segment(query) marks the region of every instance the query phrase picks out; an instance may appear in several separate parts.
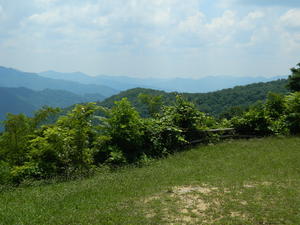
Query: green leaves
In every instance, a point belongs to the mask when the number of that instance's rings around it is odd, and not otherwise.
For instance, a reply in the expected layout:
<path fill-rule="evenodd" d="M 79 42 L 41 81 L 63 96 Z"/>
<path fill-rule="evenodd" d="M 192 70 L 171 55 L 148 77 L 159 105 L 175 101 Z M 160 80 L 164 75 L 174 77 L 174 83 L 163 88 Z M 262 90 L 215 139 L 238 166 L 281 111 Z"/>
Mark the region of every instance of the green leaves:
<path fill-rule="evenodd" d="M 141 156 L 143 152 L 143 137 L 144 133 L 143 128 L 143 123 L 141 118 L 137 111 L 132 107 L 129 101 L 125 97 L 120 101 L 115 102 L 115 106 L 110 110 L 109 117 L 105 119 L 100 131 L 105 135 L 111 137 L 110 145 L 114 146 L 113 150 L 114 149 L 120 150 L 124 156 L 129 162 L 133 162 L 137 160 Z"/>
<path fill-rule="evenodd" d="M 299 92 L 300 90 L 300 63 L 296 65 L 298 66 L 294 68 L 291 68 L 291 70 L 292 74 L 288 77 L 288 82 L 287 87 L 290 91 L 295 92 Z"/>
<path fill-rule="evenodd" d="M 269 93 L 267 100 L 265 104 L 259 107 L 255 107 L 244 113 L 239 117 L 235 117 L 230 121 L 235 129 L 241 134 L 246 134 L 259 135 L 261 136 L 274 134 L 276 135 L 280 134 L 285 135 L 289 133 L 295 134 L 300 132 L 300 92 L 296 92 L 285 96 L 273 93 Z"/>
<path fill-rule="evenodd" d="M 263 136 L 268 135 L 276 135 L 292 133 L 300 133 L 300 92 L 296 92 L 286 96 L 270 93 L 266 103 L 259 103 L 240 115 L 233 117 L 230 121 L 226 120 L 217 123 L 215 119 L 199 111 L 193 103 L 187 101 L 180 96 L 176 96 L 176 100 L 173 105 L 163 106 L 160 112 L 153 113 L 154 117 L 142 118 L 126 97 L 116 103 L 111 109 L 100 107 L 92 103 L 77 105 L 65 115 L 59 117 L 54 124 L 45 124 L 46 120 L 60 110 L 49 108 L 44 108 L 37 112 L 33 118 L 28 117 L 22 114 L 18 115 L 9 114 L 5 123 L 5 131 L 0 137 L 0 183 L 7 179 L 8 173 L 14 182 L 20 182 L 24 179 L 31 178 L 45 178 L 59 175 L 70 176 L 84 171 L 88 171 L 96 165 L 102 164 L 121 165 L 132 163 L 145 162 L 152 158 L 162 157 L 184 149 L 187 144 L 200 139 L 204 142 L 210 142 L 214 137 L 205 134 L 204 129 L 233 126 L 239 134 L 247 134 Z M 146 95 L 141 97 L 146 98 L 150 105 L 159 102 L 159 98 L 153 98 Z M 96 116 L 104 112 L 106 117 Z"/>

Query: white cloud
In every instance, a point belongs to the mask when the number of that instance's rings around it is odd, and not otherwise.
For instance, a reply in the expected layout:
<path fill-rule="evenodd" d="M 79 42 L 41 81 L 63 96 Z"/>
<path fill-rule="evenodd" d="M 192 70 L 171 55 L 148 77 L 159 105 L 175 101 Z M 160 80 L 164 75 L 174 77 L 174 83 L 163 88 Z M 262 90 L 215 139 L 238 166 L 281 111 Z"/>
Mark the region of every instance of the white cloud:
<path fill-rule="evenodd" d="M 98 15 L 101 15 L 100 9 L 99 5 L 95 4 L 85 4 L 87 5 L 67 6 L 63 6 L 55 8 L 50 8 L 49 10 L 31 15 L 28 19 L 29 22 L 35 23 L 43 25 L 52 25 L 59 24 L 72 23 L 74 24 L 79 23 L 80 26 L 82 22 L 83 23 L 92 23 L 92 21 L 97 21 L 99 24 L 99 22 L 103 24 L 105 19 Z"/>
<path fill-rule="evenodd" d="M 278 32 L 280 39 L 280 44 L 282 51 L 286 53 L 291 55 L 295 54 L 299 55 L 300 47 L 300 10 L 298 9 L 290 9 L 281 16 L 276 26 L 276 31 Z"/>
<path fill-rule="evenodd" d="M 214 18 L 211 23 L 206 25 L 208 29 L 209 29 L 213 31 L 219 30 L 218 31 L 222 30 L 226 30 L 231 27 L 233 27 L 236 23 L 236 19 L 234 11 L 226 10 L 221 17 Z"/>
<path fill-rule="evenodd" d="M 42 25 L 50 25 L 62 23 L 64 18 L 63 17 L 58 10 L 54 10 L 56 11 L 51 11 L 38 14 L 31 15 L 28 19 L 28 22 L 36 23 Z"/>
<path fill-rule="evenodd" d="M 186 20 L 180 22 L 178 26 L 179 30 L 185 32 L 189 32 L 189 31 L 197 33 L 200 30 L 198 29 L 203 29 L 203 27 L 206 21 L 206 17 L 202 12 L 198 12 L 194 15 L 190 16 L 186 18 Z"/>
<path fill-rule="evenodd" d="M 179 31 L 184 32 L 190 32 L 195 33 L 198 37 L 201 45 L 218 44 L 223 44 L 229 41 L 236 30 L 237 20 L 234 12 L 227 10 L 219 17 L 213 18 L 209 21 L 208 17 L 201 12 L 197 12 L 196 14 L 189 17 L 185 20 L 179 23 L 178 27 Z"/>
<path fill-rule="evenodd" d="M 292 9 L 288 11 L 285 14 L 280 17 L 280 21 L 283 26 L 292 28 L 296 28 L 296 27 L 300 28 L 300 9 Z"/>
<path fill-rule="evenodd" d="M 252 29 L 254 29 L 255 28 L 257 24 L 256 25 L 257 20 L 261 19 L 266 15 L 263 12 L 259 11 L 253 11 L 249 13 L 248 14 L 248 15 L 242 19 L 239 23 L 240 27 L 247 30 Z"/>

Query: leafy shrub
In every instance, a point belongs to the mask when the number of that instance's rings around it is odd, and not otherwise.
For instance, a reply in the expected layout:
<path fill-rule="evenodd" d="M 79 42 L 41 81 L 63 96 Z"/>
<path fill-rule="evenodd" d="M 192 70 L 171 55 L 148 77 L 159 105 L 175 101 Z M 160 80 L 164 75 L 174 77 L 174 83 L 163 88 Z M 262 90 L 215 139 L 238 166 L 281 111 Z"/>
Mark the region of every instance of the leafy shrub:
<path fill-rule="evenodd" d="M 164 117 L 157 119 L 149 119 L 145 121 L 144 142 L 144 146 L 146 150 L 145 152 L 148 156 L 156 158 L 161 157 L 174 152 L 175 151 L 182 148 L 185 144 L 189 143 L 185 139 L 182 130 L 173 124 L 169 120 Z"/>
<path fill-rule="evenodd" d="M 9 114 L 8 113 L 7 118 L 4 122 L 5 130 L 0 140 L 0 146 L 2 146 L 2 155 L 5 155 L 5 160 L 13 165 L 22 165 L 25 160 L 26 151 L 26 147 L 29 139 L 34 130 L 31 124 L 31 120 L 26 115 L 22 114 L 17 115 Z"/>
<path fill-rule="evenodd" d="M 78 105 L 68 114 L 66 116 L 60 117 L 56 124 L 51 126 L 43 126 L 28 143 L 28 148 L 26 156 L 27 158 L 27 162 L 19 167 L 16 174 L 22 173 L 18 171 L 31 171 L 29 165 L 34 165 L 34 176 L 46 177 L 60 175 L 72 175 L 80 171 L 89 169 L 93 162 L 93 154 L 92 150 L 93 134 L 91 120 L 90 120 L 93 114 L 97 109 L 93 104 L 89 104 L 85 105 Z M 30 172 L 23 172 L 29 176 Z"/>
<path fill-rule="evenodd" d="M 287 126 L 290 130 L 292 134 L 295 134 L 300 133 L 300 92 L 296 92 L 286 96 L 285 98 L 287 110 L 286 114 L 286 120 Z"/>
<path fill-rule="evenodd" d="M 291 68 L 291 70 L 292 74 L 288 77 L 288 81 L 287 88 L 293 92 L 299 92 L 300 90 L 300 62 L 299 64 L 298 62 L 297 67 Z"/>
<path fill-rule="evenodd" d="M 20 166 L 16 166 L 12 168 L 11 174 L 11 178 L 15 183 L 19 183 L 26 179 L 32 178 L 36 178 L 40 177 L 40 170 L 35 162 L 25 162 L 24 165 Z"/>
<path fill-rule="evenodd" d="M 11 169 L 8 163 L 4 161 L 0 161 L 0 184 L 6 184 L 10 183 L 11 179 Z"/>
<path fill-rule="evenodd" d="M 286 109 L 285 100 L 283 95 L 270 92 L 267 97 L 266 104 L 265 102 L 265 107 L 266 115 L 268 115 L 271 119 L 276 120 L 280 118 L 285 113 Z"/>
<path fill-rule="evenodd" d="M 264 110 L 254 109 L 252 109 L 247 112 L 246 112 L 240 117 L 236 117 L 232 118 L 231 122 L 232 126 L 236 129 L 237 134 L 250 135 L 256 135 L 263 136 L 272 134 L 272 130 L 270 129 L 271 123 L 271 122 L 270 118 L 266 115 Z"/>
<path fill-rule="evenodd" d="M 110 137 L 110 141 L 106 145 L 107 149 L 102 150 L 107 153 L 116 150 L 121 151 L 125 158 L 129 162 L 133 162 L 137 161 L 139 157 L 143 154 L 143 138 L 144 132 L 142 119 L 139 114 L 132 106 L 130 102 L 125 98 L 120 101 L 115 102 L 115 106 L 108 112 L 108 118 L 104 118 L 102 126 L 99 127 L 102 134 L 106 136 Z"/>
<path fill-rule="evenodd" d="M 176 127 L 181 130 L 185 140 L 190 141 L 194 139 L 199 135 L 198 131 L 200 130 L 207 129 L 207 127 L 212 125 L 215 121 L 210 117 L 208 117 L 203 113 L 196 109 L 196 106 L 192 103 L 185 100 L 180 96 L 176 96 L 176 101 L 174 106 L 170 106 L 164 107 L 162 115 L 160 119 L 168 122 L 168 124 Z"/>
<path fill-rule="evenodd" d="M 120 149 L 117 146 L 113 145 L 111 136 L 103 135 L 99 135 L 94 142 L 94 162 L 98 165 L 105 163 L 107 163 L 115 165 L 122 165 L 126 163 L 126 159 L 124 155 Z"/>

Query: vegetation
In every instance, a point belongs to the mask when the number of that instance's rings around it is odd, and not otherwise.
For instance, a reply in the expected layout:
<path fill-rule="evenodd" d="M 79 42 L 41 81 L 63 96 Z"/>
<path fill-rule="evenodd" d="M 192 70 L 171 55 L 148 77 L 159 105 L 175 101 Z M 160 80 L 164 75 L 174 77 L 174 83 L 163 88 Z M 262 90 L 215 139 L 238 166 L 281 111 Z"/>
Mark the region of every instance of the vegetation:
<path fill-rule="evenodd" d="M 250 106 L 258 101 L 265 101 L 268 93 L 273 92 L 287 95 L 288 91 L 286 88 L 287 80 L 282 79 L 280 80 L 263 83 L 259 83 L 236 87 L 208 93 L 197 93 L 193 94 L 189 93 L 180 93 L 185 99 L 194 103 L 198 110 L 209 114 L 216 117 L 221 117 L 229 119 L 234 116 L 239 114 Z M 176 96 L 179 93 L 174 92 L 169 93 L 162 91 L 140 88 L 134 88 L 136 89 L 131 89 L 110 97 L 98 104 L 107 107 L 112 107 L 115 101 L 118 101 L 125 97 L 129 100 L 142 116 L 146 117 L 149 116 L 148 111 L 148 106 L 141 101 L 139 96 L 141 93 L 153 96 L 160 96 L 163 105 L 171 105 L 175 102 Z"/>
<path fill-rule="evenodd" d="M 300 62 L 297 66 L 297 67 L 291 69 L 292 74 L 288 77 L 288 82 L 287 86 L 290 91 L 295 92 L 300 91 Z"/>
<path fill-rule="evenodd" d="M 136 110 L 126 98 L 116 102 L 114 106 L 110 109 L 98 106 L 92 103 L 77 106 L 65 115 L 59 116 L 56 122 L 47 124 L 48 119 L 59 111 L 51 108 L 43 108 L 32 117 L 28 117 L 22 114 L 18 115 L 9 114 L 4 124 L 6 129 L 0 137 L 0 162 L 8 167 L 1 171 L 2 183 L 10 182 L 19 183 L 28 178 L 42 179 L 59 175 L 68 177 L 77 174 L 85 173 L 102 164 L 119 165 L 130 163 L 137 163 L 164 156 L 181 150 L 195 139 L 202 139 L 202 142 L 210 142 L 215 140 L 202 131 L 212 128 L 233 127 L 238 134 L 262 136 L 296 134 L 300 133 L 300 91 L 284 96 L 279 94 L 269 93 L 266 103 L 255 104 L 248 110 L 229 120 L 222 120 L 218 121 L 202 112 L 198 111 L 193 103 L 184 100 L 181 96 L 177 96 L 174 104 L 170 106 L 162 106 L 160 113 L 153 113 L 154 117 L 142 118 Z M 145 99 L 161 99 L 144 94 Z M 153 102 L 147 102 L 149 111 L 154 108 L 150 107 Z M 96 116 L 104 113 L 105 117 Z"/>
<path fill-rule="evenodd" d="M 300 181 L 299 166 L 300 154 L 299 150 L 300 139 L 295 137 L 291 138 L 277 138 L 272 138 L 232 141 L 211 146 L 201 146 L 186 152 L 179 153 L 164 159 L 151 162 L 148 166 L 131 168 L 125 168 L 113 171 L 102 167 L 92 178 L 80 179 L 67 182 L 47 181 L 46 185 L 42 182 L 27 183 L 17 189 L 13 189 L 0 193 L 0 220 L 2 224 L 138 224 L 220 224 L 299 224 L 300 193 L 299 189 Z"/>
<path fill-rule="evenodd" d="M 240 86 L 215 92 L 199 94 L 191 94 L 185 93 L 181 94 L 185 98 L 194 103 L 199 110 L 216 117 L 224 117 L 229 119 L 235 115 L 239 115 L 241 111 L 244 111 L 250 105 L 259 100 L 265 100 L 268 92 L 273 92 L 287 94 L 286 85 L 288 80 L 278 80 L 273 82 L 253 84 L 252 85 Z M 69 107 L 76 103 L 99 101 L 103 100 L 104 96 L 100 94 L 76 94 L 67 91 L 46 89 L 41 91 L 36 91 L 26 88 L 16 88 L 0 87 L 0 121 L 3 121 L 7 112 L 15 114 L 23 113 L 28 116 L 32 116 L 36 110 L 45 105 L 53 107 Z M 159 112 L 161 105 L 172 105 L 175 101 L 177 93 L 170 93 L 149 89 L 136 88 L 122 92 L 103 101 L 99 105 L 111 108 L 115 101 L 119 101 L 123 98 L 126 97 L 143 117 L 149 117 L 151 114 Z M 149 99 L 143 97 L 144 93 Z M 0 125 L 0 131 L 2 130 Z"/>
<path fill-rule="evenodd" d="M 118 165 L 128 163 L 134 163 L 145 160 L 166 155 L 182 149 L 192 138 L 192 132 L 205 129 L 215 124 L 214 120 L 199 112 L 192 103 L 186 101 L 178 96 L 174 105 L 163 107 L 162 112 L 154 118 L 143 119 L 126 98 L 119 101 L 110 109 L 97 106 L 92 103 L 77 106 L 65 115 L 59 117 L 55 123 L 46 124 L 51 116 L 59 111 L 51 108 L 40 109 L 33 117 L 28 117 L 23 114 L 17 115 L 9 114 L 4 124 L 5 130 L 0 137 L 0 160 L 7 164 L 10 169 L 5 169 L 3 173 L 9 172 L 10 176 L 4 174 L 3 177 L 10 177 L 11 182 L 18 183 L 29 178 L 41 179 L 59 175 L 66 176 L 88 172 L 95 166 L 102 164 Z M 101 112 L 105 113 L 106 117 L 95 116 Z"/>

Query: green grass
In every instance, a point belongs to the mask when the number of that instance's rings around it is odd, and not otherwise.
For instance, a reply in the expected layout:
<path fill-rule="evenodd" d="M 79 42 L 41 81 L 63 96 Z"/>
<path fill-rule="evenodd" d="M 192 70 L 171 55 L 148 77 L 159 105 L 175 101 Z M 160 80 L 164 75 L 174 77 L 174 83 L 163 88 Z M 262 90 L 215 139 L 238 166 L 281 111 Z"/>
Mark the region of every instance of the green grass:
<path fill-rule="evenodd" d="M 43 185 L 35 185 L 8 190 L 0 193 L 0 224 L 117 224 L 243 224 L 300 224 L 300 138 L 292 137 L 288 138 L 272 138 L 234 141 L 222 143 L 212 146 L 200 146 L 189 151 L 176 154 L 165 159 L 155 161 L 149 165 L 141 168 L 125 168 L 112 172 L 103 170 L 91 178 L 66 182 Z"/>

